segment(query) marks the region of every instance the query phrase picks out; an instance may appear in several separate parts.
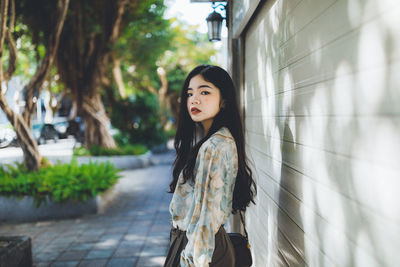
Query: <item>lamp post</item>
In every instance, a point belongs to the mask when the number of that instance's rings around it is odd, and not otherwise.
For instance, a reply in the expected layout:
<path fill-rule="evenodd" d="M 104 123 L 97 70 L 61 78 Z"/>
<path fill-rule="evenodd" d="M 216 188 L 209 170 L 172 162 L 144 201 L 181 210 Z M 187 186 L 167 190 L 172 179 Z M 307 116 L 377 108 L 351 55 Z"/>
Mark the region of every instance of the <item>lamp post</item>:
<path fill-rule="evenodd" d="M 221 33 L 222 23 L 224 18 L 218 13 L 214 11 L 211 13 L 210 13 L 206 19 L 208 28 L 208 37 L 210 41 L 220 41 L 221 39 Z"/>
<path fill-rule="evenodd" d="M 224 19 L 221 14 L 217 13 L 215 10 L 217 7 L 222 6 L 222 9 L 225 9 L 225 5 L 221 4 L 215 5 L 214 1 L 213 4 L 212 8 L 214 9 L 212 13 L 210 13 L 206 19 L 208 28 L 208 35 L 209 41 L 213 42 L 214 41 L 220 41 L 221 39 L 221 33 L 222 23 Z"/>

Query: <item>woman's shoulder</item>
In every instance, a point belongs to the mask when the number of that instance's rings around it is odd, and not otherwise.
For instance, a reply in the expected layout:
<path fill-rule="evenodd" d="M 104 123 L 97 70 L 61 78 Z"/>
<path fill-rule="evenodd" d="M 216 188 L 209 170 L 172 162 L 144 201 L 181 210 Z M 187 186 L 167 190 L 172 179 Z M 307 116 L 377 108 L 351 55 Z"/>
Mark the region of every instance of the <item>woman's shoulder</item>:
<path fill-rule="evenodd" d="M 200 150 L 204 151 L 209 150 L 209 151 L 218 150 L 231 150 L 235 148 L 235 141 L 228 128 L 224 127 L 222 127 L 217 131 L 213 134 L 210 137 L 207 141 L 203 143 L 200 149 Z"/>

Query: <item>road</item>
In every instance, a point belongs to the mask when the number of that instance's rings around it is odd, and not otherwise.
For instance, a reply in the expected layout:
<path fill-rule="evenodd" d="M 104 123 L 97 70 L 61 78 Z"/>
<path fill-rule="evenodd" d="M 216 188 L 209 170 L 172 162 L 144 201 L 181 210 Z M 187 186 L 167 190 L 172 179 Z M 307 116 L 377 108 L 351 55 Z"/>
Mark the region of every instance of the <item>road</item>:
<path fill-rule="evenodd" d="M 61 139 L 56 143 L 51 143 L 51 141 L 47 144 L 39 145 L 39 151 L 42 156 L 53 158 L 58 158 L 71 157 L 73 152 L 72 150 L 75 143 L 75 139 Z M 22 161 L 23 157 L 23 153 L 21 147 L 8 147 L 0 149 L 0 164 L 7 164 L 12 163 L 16 161 Z"/>

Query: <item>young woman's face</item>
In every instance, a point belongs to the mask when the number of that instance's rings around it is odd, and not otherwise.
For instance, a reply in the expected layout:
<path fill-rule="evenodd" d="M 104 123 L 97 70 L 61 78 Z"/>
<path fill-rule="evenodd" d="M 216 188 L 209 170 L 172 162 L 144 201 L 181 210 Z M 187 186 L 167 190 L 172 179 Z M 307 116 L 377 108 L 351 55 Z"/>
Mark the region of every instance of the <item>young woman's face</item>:
<path fill-rule="evenodd" d="M 190 115 L 193 121 L 197 122 L 201 122 L 206 132 L 211 126 L 214 118 L 218 113 L 220 109 L 221 99 L 220 90 L 216 86 L 209 82 L 205 81 L 201 75 L 196 75 L 190 80 L 187 92 L 187 108 Z"/>

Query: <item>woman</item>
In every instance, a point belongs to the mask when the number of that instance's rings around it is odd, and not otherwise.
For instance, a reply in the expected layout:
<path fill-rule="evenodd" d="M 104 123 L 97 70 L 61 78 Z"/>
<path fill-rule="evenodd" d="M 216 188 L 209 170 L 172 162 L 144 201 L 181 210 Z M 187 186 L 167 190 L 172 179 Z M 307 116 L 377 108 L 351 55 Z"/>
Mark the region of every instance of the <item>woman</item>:
<path fill-rule="evenodd" d="M 220 67 L 207 65 L 200 65 L 191 71 L 185 80 L 181 94 L 180 110 L 177 131 L 174 144 L 177 154 L 174 164 L 173 179 L 170 185 L 170 193 L 174 193 L 170 205 L 170 209 L 172 224 L 170 246 L 164 266 L 172 267 L 183 266 L 221 266 L 225 267 L 234 266 L 235 262 L 232 245 L 223 227 L 231 213 L 244 210 L 253 200 L 256 190 L 251 171 L 246 162 L 246 158 L 243 132 L 240 115 L 237 105 L 233 81 L 227 72 Z M 203 136 L 199 141 L 197 136 Z"/>

